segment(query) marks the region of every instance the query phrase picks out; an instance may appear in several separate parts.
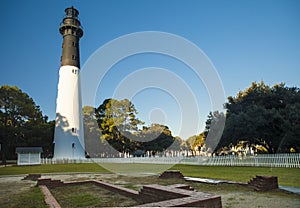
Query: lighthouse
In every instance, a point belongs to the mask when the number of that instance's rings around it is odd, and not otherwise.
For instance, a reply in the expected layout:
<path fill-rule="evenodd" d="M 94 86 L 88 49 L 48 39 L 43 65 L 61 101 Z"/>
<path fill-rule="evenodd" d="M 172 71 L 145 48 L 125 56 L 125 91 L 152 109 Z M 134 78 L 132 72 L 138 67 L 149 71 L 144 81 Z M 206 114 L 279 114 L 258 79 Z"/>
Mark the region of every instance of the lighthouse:
<path fill-rule="evenodd" d="M 79 40 L 83 35 L 83 31 L 78 16 L 79 12 L 73 7 L 65 9 L 65 15 L 59 29 L 60 34 L 63 36 L 62 51 L 59 74 L 58 90 L 56 104 L 56 117 L 54 139 L 54 160 L 69 159 L 85 159 L 84 128 L 83 130 L 82 110 L 81 91 L 80 82 L 80 67 L 79 44 Z"/>

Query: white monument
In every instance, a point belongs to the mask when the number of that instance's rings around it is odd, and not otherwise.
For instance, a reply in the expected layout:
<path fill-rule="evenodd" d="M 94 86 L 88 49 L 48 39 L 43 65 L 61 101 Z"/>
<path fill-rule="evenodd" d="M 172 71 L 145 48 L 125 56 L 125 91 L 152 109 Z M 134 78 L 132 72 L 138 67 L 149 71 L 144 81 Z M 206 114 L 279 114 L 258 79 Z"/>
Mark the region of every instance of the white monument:
<path fill-rule="evenodd" d="M 79 12 L 75 8 L 72 7 L 65 9 L 66 14 L 60 26 L 59 30 L 63 38 L 61 64 L 59 71 L 58 93 L 56 103 L 56 119 L 54 139 L 54 160 L 67 159 L 85 159 L 84 131 L 83 127 L 82 112 L 81 90 L 80 83 L 80 68 L 79 45 L 79 39 L 83 36 L 83 32 L 78 16 Z"/>

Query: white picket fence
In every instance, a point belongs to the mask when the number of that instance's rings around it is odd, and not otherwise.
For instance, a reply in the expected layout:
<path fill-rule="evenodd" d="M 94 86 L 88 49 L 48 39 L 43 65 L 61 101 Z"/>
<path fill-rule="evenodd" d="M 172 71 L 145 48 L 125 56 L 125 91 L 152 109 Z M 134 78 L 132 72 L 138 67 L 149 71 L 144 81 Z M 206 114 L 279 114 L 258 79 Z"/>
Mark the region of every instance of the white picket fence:
<path fill-rule="evenodd" d="M 183 159 L 179 162 L 182 164 L 200 165 L 215 166 L 239 166 L 262 167 L 272 167 L 295 168 L 300 168 L 300 154 L 265 154 L 267 155 L 245 156 L 244 157 L 238 156 L 225 156 L 207 157 L 203 157 L 189 158 Z"/>
<path fill-rule="evenodd" d="M 161 164 L 184 164 L 195 165 L 218 166 L 239 166 L 262 167 L 272 167 L 295 168 L 300 168 L 300 153 L 293 153 L 291 154 L 268 154 L 252 156 L 223 156 L 207 157 L 203 156 L 191 157 L 141 157 L 119 158 L 96 158 L 81 160 L 72 160 L 68 159 L 62 160 L 42 159 L 42 164 L 56 164 L 65 163 L 63 164 L 72 163 L 138 163 Z"/>

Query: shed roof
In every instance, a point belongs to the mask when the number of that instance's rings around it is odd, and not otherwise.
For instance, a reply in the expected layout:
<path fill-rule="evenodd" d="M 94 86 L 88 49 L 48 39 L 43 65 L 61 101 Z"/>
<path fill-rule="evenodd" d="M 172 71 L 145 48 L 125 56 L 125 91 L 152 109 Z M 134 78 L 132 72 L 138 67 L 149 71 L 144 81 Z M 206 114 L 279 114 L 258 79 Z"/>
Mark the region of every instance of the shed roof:
<path fill-rule="evenodd" d="M 17 147 L 16 149 L 16 153 L 41 153 L 43 152 L 42 147 Z"/>

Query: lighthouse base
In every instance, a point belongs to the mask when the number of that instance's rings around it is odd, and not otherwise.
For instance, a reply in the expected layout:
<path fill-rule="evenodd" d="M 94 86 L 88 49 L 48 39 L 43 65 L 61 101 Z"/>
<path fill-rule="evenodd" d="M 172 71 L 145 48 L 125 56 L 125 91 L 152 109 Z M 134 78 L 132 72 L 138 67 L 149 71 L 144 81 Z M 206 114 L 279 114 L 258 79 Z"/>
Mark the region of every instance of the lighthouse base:
<path fill-rule="evenodd" d="M 55 124 L 54 145 L 54 160 L 61 160 L 66 159 L 70 160 L 79 159 L 85 159 L 85 153 L 84 134 L 82 114 L 81 93 L 79 73 L 79 68 L 75 66 L 62 66 L 59 71 L 59 75 L 58 92 L 56 103 L 56 120 Z"/>

